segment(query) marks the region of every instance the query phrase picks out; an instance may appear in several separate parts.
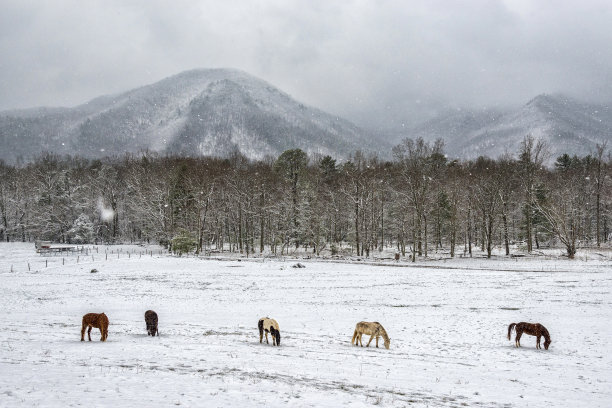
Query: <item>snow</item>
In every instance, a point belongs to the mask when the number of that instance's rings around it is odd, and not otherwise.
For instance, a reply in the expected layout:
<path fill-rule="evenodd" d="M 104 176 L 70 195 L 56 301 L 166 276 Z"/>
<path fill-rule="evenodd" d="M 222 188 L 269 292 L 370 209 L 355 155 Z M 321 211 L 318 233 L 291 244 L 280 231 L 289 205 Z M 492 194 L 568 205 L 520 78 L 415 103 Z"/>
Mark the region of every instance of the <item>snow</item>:
<path fill-rule="evenodd" d="M 34 253 L 34 244 L 1 243 L 0 248 L 0 309 L 3 313 L 0 334 L 0 406 L 283 406 L 333 407 L 344 406 L 509 406 L 604 407 L 612 405 L 612 295 L 612 263 L 609 257 L 592 257 L 571 261 L 557 258 L 495 259 L 463 259 L 409 265 L 324 262 L 302 259 L 217 260 L 168 256 L 157 249 L 134 246 L 102 247 L 87 254 L 43 257 Z M 349 344 L 355 324 L 360 320 L 381 321 L 391 338 L 391 349 L 356 347 Z M 519 350 L 506 337 L 508 323 L 522 321 L 540 322 L 549 329 L 553 340 L 549 351 L 535 349 L 535 337 L 525 335 Z M 111 321 L 107 343 L 101 343 L 99 330 L 92 330 L 92 342 L 80 342 L 80 319 L 84 313 L 105 311 Z M 281 347 L 258 343 L 257 320 L 263 316 L 274 317 L 280 324 Z M 158 312 L 160 338 L 147 337 L 143 315 L 148 308 Z M 298 260 L 305 268 L 291 268 Z"/>

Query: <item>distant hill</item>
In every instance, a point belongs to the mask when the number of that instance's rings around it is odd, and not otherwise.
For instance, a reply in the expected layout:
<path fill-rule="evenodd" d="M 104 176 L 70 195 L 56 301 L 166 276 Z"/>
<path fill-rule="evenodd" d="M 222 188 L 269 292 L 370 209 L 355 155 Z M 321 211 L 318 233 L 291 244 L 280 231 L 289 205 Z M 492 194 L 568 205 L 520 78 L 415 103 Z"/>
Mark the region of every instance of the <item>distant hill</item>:
<path fill-rule="evenodd" d="M 92 158 L 127 152 L 155 151 L 165 153 L 224 156 L 238 150 L 251 159 L 260 159 L 268 155 L 278 155 L 289 148 L 300 148 L 310 154 L 317 153 L 341 157 L 358 150 L 388 155 L 391 145 L 379 140 L 374 140 L 363 130 L 345 120 L 300 103 L 268 83 L 241 71 L 225 69 L 199 69 L 181 73 L 153 84 L 112 96 L 103 96 L 73 108 L 40 108 L 0 112 L 0 159 L 10 163 L 20 158 L 27 161 L 43 152 L 78 155 Z"/>
<path fill-rule="evenodd" d="M 597 143 L 608 141 L 608 146 L 612 146 L 612 106 L 585 103 L 560 95 L 539 95 L 524 105 L 516 109 L 477 111 L 454 111 L 440 116 L 412 129 L 406 134 L 412 138 L 421 137 L 429 141 L 441 138 L 445 140 L 445 150 L 450 157 L 470 159 L 483 155 L 495 158 L 506 153 L 516 155 L 524 136 L 530 134 L 546 142 L 550 153 L 549 163 L 564 153 L 575 154 L 582 156 L 594 152 Z"/>

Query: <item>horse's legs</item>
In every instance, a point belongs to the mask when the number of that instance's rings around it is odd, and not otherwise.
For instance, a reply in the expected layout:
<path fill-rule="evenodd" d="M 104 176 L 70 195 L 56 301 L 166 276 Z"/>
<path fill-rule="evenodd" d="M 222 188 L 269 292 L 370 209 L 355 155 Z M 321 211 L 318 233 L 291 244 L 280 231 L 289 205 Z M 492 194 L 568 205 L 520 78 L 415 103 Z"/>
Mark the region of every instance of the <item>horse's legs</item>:
<path fill-rule="evenodd" d="M 266 330 L 265 335 L 265 336 L 267 344 L 269 344 L 268 337 L 268 333 Z"/>
<path fill-rule="evenodd" d="M 516 338 L 515 340 L 517 347 L 520 347 L 520 339 L 522 335 L 522 331 L 517 331 L 516 334 Z"/>
<path fill-rule="evenodd" d="M 376 348 L 378 348 L 378 346 L 379 336 L 376 336 Z"/>
<path fill-rule="evenodd" d="M 366 347 L 370 347 L 369 346 L 371 342 L 375 336 L 374 334 L 372 335 L 371 336 L 366 346 Z"/>
<path fill-rule="evenodd" d="M 539 335 L 537 336 L 536 349 L 541 349 L 540 343 L 541 337 L 541 335 Z"/>
<path fill-rule="evenodd" d="M 81 341 L 84 341 L 84 336 L 86 328 L 86 327 L 85 323 L 82 324 L 81 337 Z"/>
<path fill-rule="evenodd" d="M 91 324 L 88 328 L 88 338 L 90 342 L 91 340 L 91 335 L 92 327 Z"/>
<path fill-rule="evenodd" d="M 361 347 L 363 347 L 362 339 L 363 333 L 359 333 L 358 341 L 359 341 Z"/>

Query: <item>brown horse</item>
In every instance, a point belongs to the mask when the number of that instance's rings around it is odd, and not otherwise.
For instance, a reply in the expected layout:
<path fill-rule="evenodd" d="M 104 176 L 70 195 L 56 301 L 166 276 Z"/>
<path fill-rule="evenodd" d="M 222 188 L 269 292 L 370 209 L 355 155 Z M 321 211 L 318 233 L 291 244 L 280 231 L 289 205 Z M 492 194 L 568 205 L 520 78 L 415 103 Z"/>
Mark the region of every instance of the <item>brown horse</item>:
<path fill-rule="evenodd" d="M 151 310 L 147 310 L 144 316 L 148 335 L 154 336 L 157 334 L 159 337 L 158 326 L 158 316 L 155 312 Z"/>
<path fill-rule="evenodd" d="M 96 314 L 98 313 L 88 313 L 83 316 L 82 320 L 81 341 L 84 341 L 84 334 L 87 327 L 88 327 L 88 337 L 91 342 L 91 331 L 93 327 L 100 329 L 101 335 L 101 341 L 106 341 L 108 334 L 109 319 L 107 317 L 104 313 Z"/>
<path fill-rule="evenodd" d="M 520 347 L 520 339 L 523 333 L 525 333 L 537 337 L 536 348 L 541 350 L 540 343 L 541 337 L 543 336 L 545 340 L 544 343 L 544 347 L 547 351 L 551 343 L 551 339 L 550 335 L 548 331 L 542 324 L 536 323 L 518 322 L 520 323 L 511 323 L 508 327 L 508 340 L 511 340 L 511 332 L 514 327 L 516 332 L 515 343 L 515 347 Z"/>

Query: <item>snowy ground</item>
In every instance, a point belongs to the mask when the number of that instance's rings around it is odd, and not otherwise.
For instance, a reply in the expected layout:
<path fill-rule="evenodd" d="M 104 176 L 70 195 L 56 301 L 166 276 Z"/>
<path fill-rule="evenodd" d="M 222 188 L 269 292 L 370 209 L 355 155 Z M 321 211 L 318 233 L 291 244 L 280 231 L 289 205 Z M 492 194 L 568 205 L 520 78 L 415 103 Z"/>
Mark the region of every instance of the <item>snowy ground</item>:
<path fill-rule="evenodd" d="M 33 244 L 0 244 L 0 406 L 283 406 L 423 406 L 612 407 L 612 261 L 606 256 L 570 261 L 559 258 L 437 261 L 415 266 L 373 265 L 299 260 L 307 268 L 294 270 L 292 260 L 210 260 L 139 254 L 144 248 L 123 246 L 121 255 L 103 255 L 104 249 L 89 256 L 41 256 L 34 253 Z M 391 350 L 354 347 L 349 343 L 356 321 L 379 320 L 391 335 Z M 524 336 L 519 350 L 506 338 L 507 324 L 520 321 L 541 322 L 553 336 L 550 350 L 535 350 L 535 337 Z M 99 343 L 99 330 L 92 331 L 93 342 L 80 343 L 80 319 L 84 313 L 105 311 L 111 322 L 107 343 Z M 277 318 L 283 339 L 279 348 L 258 343 L 257 320 L 264 315 Z M 160 338 L 147 337 L 143 315 L 146 309 L 156 309 L 160 319 Z"/>

